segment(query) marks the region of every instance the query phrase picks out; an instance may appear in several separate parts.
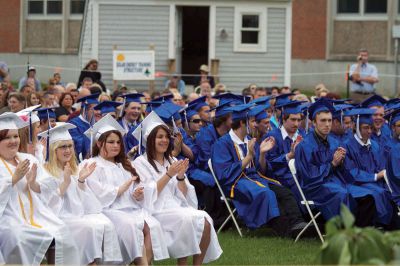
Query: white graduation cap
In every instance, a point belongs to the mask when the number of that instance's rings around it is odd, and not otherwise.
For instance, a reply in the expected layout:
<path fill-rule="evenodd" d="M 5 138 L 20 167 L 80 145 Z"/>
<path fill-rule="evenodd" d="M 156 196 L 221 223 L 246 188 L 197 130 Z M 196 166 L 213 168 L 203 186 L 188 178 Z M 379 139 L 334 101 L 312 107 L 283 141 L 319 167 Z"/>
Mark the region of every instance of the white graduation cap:
<path fill-rule="evenodd" d="M 54 127 L 42 132 L 37 135 L 44 138 L 49 137 L 48 142 L 50 144 L 54 143 L 58 141 L 63 141 L 72 140 L 72 138 L 69 132 L 70 129 L 76 128 L 76 126 L 72 124 L 68 123 L 61 123 L 63 124 L 58 124 Z"/>
<path fill-rule="evenodd" d="M 156 112 L 152 111 L 137 127 L 133 132 L 132 135 L 138 140 L 139 144 L 139 154 L 141 154 L 141 145 L 146 146 L 147 138 L 154 128 L 160 125 L 164 125 L 167 126 L 163 121 L 156 113 Z"/>
<path fill-rule="evenodd" d="M 41 122 L 40 121 L 40 120 L 36 113 L 33 111 L 42 105 L 41 104 L 37 105 L 35 105 L 22 110 L 16 113 L 20 118 L 26 122 L 31 123 Z"/>
<path fill-rule="evenodd" d="M 0 130 L 4 130 L 9 129 L 7 130 L 19 129 L 27 126 L 29 124 L 28 123 L 23 121 L 17 114 L 11 112 L 7 112 L 0 115 Z"/>
<path fill-rule="evenodd" d="M 93 138 L 97 141 L 99 139 L 101 135 L 109 131 L 117 130 L 117 131 L 121 132 L 122 135 L 125 135 L 126 132 L 124 128 L 112 117 L 110 113 L 109 113 L 94 124 L 92 128 L 90 128 L 86 131 L 84 133 L 92 142 Z"/>

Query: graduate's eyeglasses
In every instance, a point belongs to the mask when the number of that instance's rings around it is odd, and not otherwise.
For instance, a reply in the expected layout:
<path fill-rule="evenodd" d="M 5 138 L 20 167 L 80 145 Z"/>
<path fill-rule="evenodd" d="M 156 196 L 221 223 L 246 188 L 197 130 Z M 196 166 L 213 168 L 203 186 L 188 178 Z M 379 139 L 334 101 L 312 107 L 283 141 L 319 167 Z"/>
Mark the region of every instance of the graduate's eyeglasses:
<path fill-rule="evenodd" d="M 201 119 L 194 119 L 189 121 L 197 124 L 201 122 Z"/>
<path fill-rule="evenodd" d="M 57 148 L 57 149 L 61 149 L 62 151 L 66 151 L 66 150 L 74 148 L 73 147 L 73 145 L 71 144 L 67 145 L 63 145 Z"/>

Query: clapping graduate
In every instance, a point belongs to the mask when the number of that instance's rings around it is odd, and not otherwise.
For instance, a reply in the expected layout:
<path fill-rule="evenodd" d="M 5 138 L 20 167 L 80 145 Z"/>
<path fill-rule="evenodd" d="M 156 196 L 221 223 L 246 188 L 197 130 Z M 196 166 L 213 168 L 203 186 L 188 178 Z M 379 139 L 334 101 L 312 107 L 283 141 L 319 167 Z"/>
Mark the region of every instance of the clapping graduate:
<path fill-rule="evenodd" d="M 188 107 L 189 107 L 195 112 L 196 112 L 199 117 L 201 121 L 200 126 L 203 127 L 207 126 L 210 122 L 211 120 L 210 111 L 210 107 L 207 102 L 207 98 L 206 96 L 202 96 L 188 103 Z"/>
<path fill-rule="evenodd" d="M 392 132 L 392 140 L 391 147 L 387 161 L 386 168 L 386 172 L 388 180 L 389 186 L 389 190 L 391 191 L 392 197 L 397 206 L 400 206 L 400 105 L 397 105 L 390 114 L 387 115 L 387 119 L 390 121 L 390 125 Z"/>
<path fill-rule="evenodd" d="M 350 208 L 355 214 L 356 218 L 356 224 L 359 226 L 368 226 L 373 224 L 376 209 L 374 199 L 371 195 L 370 197 L 371 192 L 367 189 L 348 183 L 350 173 L 344 168 L 344 162 L 346 155 L 346 149 L 334 138 L 330 135 L 332 124 L 332 115 L 334 109 L 331 103 L 325 99 L 321 98 L 309 107 L 309 114 L 314 126 L 314 130 L 305 136 L 302 142 L 297 145 L 295 152 L 295 164 L 300 184 L 307 200 L 314 201 L 316 208 L 321 211 L 323 217 L 326 221 L 335 216 L 340 214 L 341 205 L 343 204 Z"/>
<path fill-rule="evenodd" d="M 344 165 L 347 170 L 351 174 L 352 180 L 346 181 L 351 184 L 355 184 L 371 191 L 370 195 L 374 197 L 376 209 L 376 224 L 383 226 L 388 226 L 388 229 L 394 229 L 395 223 L 391 223 L 394 217 L 393 212 L 394 203 L 391 200 L 391 196 L 384 180 L 385 172 L 385 160 L 382 160 L 383 154 L 382 148 L 375 141 L 371 139 L 373 121 L 371 116 L 375 113 L 375 109 L 361 108 L 357 108 L 346 112 L 346 115 L 355 117 L 356 125 L 354 135 L 348 138 L 345 143 L 346 155 Z"/>
<path fill-rule="evenodd" d="M 138 141 L 146 147 L 146 153 L 136 158 L 133 164 L 141 179 L 145 186 L 153 189 L 153 193 L 150 198 L 145 199 L 153 215 L 160 223 L 165 233 L 169 254 L 172 258 L 178 258 L 178 265 L 186 265 L 188 256 L 193 256 L 193 264 L 198 265 L 218 259 L 222 252 L 218 242 L 217 236 L 213 227 L 213 222 L 209 215 L 203 211 L 197 210 L 197 200 L 194 188 L 186 178 L 185 174 L 189 166 L 189 159 L 178 160 L 172 156 L 173 145 L 172 144 L 172 133 L 168 126 L 161 120 L 154 111 L 147 116 L 137 128 L 134 134 Z"/>
<path fill-rule="evenodd" d="M 391 138 L 390 129 L 386 122 L 384 118 L 384 114 L 385 110 L 384 108 L 387 101 L 379 95 L 374 95 L 363 101 L 360 105 L 361 107 L 373 109 L 375 110 L 375 112 L 372 117 L 373 117 L 373 122 L 371 139 L 377 142 L 379 146 L 383 147 L 384 155 L 383 159 L 386 159 L 390 150 L 390 140 Z"/>
<path fill-rule="evenodd" d="M 126 132 L 129 132 L 130 130 L 138 125 L 141 119 L 142 113 L 141 98 L 145 96 L 144 95 L 140 93 L 130 93 L 132 94 L 128 94 L 122 95 L 123 99 L 123 106 L 121 110 L 121 113 L 117 116 L 121 118 L 118 120 L 119 124 L 123 127 Z"/>
<path fill-rule="evenodd" d="M 152 193 L 147 193 L 146 188 L 143 184 L 135 169 L 127 158 L 124 151 L 123 138 L 125 131 L 119 123 L 108 114 L 92 126 L 94 128 L 85 132 L 86 136 L 94 138 L 93 154 L 93 158 L 83 161 L 80 165 L 96 163 L 95 171 L 85 180 L 89 187 L 97 197 L 100 202 L 103 209 L 103 213 L 114 223 L 118 236 L 121 248 L 124 263 L 128 264 L 132 262 L 136 264 L 145 265 L 150 264 L 153 257 L 157 260 L 168 258 L 168 252 L 164 238 L 164 234 L 158 221 L 151 216 L 145 208 L 145 198 Z"/>
<path fill-rule="evenodd" d="M 39 265 L 48 251 L 47 262 L 52 263 L 70 265 L 79 264 L 79 254 L 75 243 L 68 229 L 62 221 L 56 217 L 52 211 L 43 204 L 36 191 L 40 191 L 40 187 L 36 181 L 42 177 L 44 171 L 39 163 L 33 155 L 18 152 L 20 141 L 17 129 L 27 126 L 15 113 L 5 113 L 0 116 L 0 238 L 0 250 L 7 264 L 14 264 Z"/>
<path fill-rule="evenodd" d="M 248 138 L 247 119 L 247 113 L 251 105 L 245 104 L 228 108 L 227 111 L 232 111 L 232 129 L 226 134 L 217 140 L 213 145 L 211 157 L 213 168 L 222 188 L 227 196 L 231 198 L 240 218 L 244 221 L 247 227 L 252 228 L 257 228 L 268 223 L 274 229 L 282 236 L 293 235 L 299 230 L 303 229 L 305 223 L 298 208 L 294 197 L 290 190 L 284 187 L 277 181 L 263 175 L 268 173 L 270 168 L 265 160 L 265 154 L 271 150 L 275 143 L 274 138 L 268 138 L 260 143 L 259 152 L 260 152 L 258 165 L 261 169 L 256 169 L 255 154 L 255 138 L 251 139 Z"/>
<path fill-rule="evenodd" d="M 89 138 L 84 134 L 95 122 L 95 112 L 94 108 L 98 103 L 97 97 L 98 98 L 99 94 L 91 94 L 93 95 L 86 96 L 77 100 L 81 103 L 80 115 L 70 120 L 69 123 L 70 123 L 76 126 L 76 128 L 71 129 L 70 133 L 74 142 L 74 146 L 77 158 L 80 161 L 84 160 L 86 157 L 90 156 L 90 149 L 91 143 Z"/>
<path fill-rule="evenodd" d="M 249 118 L 249 124 L 251 131 L 251 135 L 257 139 L 257 143 L 261 141 L 263 136 L 268 133 L 271 129 L 270 122 L 270 117 L 271 117 L 269 113 L 267 113 L 267 110 L 270 109 L 270 104 L 265 104 L 263 105 L 259 105 L 255 106 L 250 110 L 248 114 Z"/>
<path fill-rule="evenodd" d="M 56 124 L 56 115 L 53 108 L 39 108 L 35 109 L 37 115 L 40 121 L 40 132 L 42 132 L 48 130 L 49 127 L 54 127 Z"/>
<path fill-rule="evenodd" d="M 102 206 L 93 193 L 86 184 L 86 179 L 95 170 L 96 164 L 94 163 L 83 165 L 79 170 L 76 158 L 72 138 L 68 130 L 74 128 L 74 124 L 64 123 L 39 134 L 42 138 L 46 138 L 49 143 L 49 159 L 44 164 L 45 173 L 39 181 L 41 193 L 40 194 L 42 200 L 68 227 L 79 249 L 81 265 L 94 264 L 101 261 L 104 263 L 114 263 L 122 262 L 122 258 L 116 232 L 113 224 L 105 215 L 101 214 Z"/>
<path fill-rule="evenodd" d="M 301 106 L 302 102 L 296 101 L 290 101 L 277 106 L 276 109 L 280 109 L 282 125 L 278 128 L 276 128 L 266 134 L 262 139 L 273 137 L 275 141 L 275 145 L 269 152 L 265 154 L 266 158 L 265 158 L 271 166 L 272 173 L 272 177 L 276 179 L 284 186 L 288 188 L 296 195 L 299 194 L 288 165 L 289 160 L 294 159 L 296 146 L 300 143 L 304 136 L 302 132 L 299 129 L 302 119 L 302 111 Z"/>

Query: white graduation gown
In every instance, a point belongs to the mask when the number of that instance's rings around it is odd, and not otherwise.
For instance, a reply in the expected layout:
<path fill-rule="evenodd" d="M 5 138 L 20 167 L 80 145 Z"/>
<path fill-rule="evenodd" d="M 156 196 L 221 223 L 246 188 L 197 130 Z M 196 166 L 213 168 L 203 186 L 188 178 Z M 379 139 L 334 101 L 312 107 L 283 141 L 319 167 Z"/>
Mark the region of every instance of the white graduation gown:
<path fill-rule="evenodd" d="M 145 186 L 152 190 L 145 199 L 146 200 L 145 207 L 151 210 L 152 214 L 161 224 L 167 239 L 167 243 L 170 256 L 174 258 L 180 258 L 202 253 L 199 246 L 203 232 L 205 219 L 213 226 L 213 222 L 210 216 L 204 211 L 197 210 L 197 200 L 194 187 L 185 179 L 188 189 L 186 198 L 178 187 L 178 180 L 174 177 L 169 181 L 160 194 L 157 193 L 157 181 L 166 173 L 169 163 L 166 159 L 163 166 L 157 162 L 154 162 L 160 172 L 158 173 L 148 161 L 146 153 L 134 160 L 133 164 L 141 179 Z M 211 240 L 204 259 L 205 263 L 218 259 L 222 253 L 215 230 L 211 227 Z"/>
<path fill-rule="evenodd" d="M 61 197 L 59 188 L 64 179 L 62 175 L 60 178 L 54 177 L 46 171 L 46 176 L 39 181 L 41 189 L 41 198 L 47 205 L 69 228 L 76 242 L 80 252 L 80 261 L 81 265 L 86 265 L 92 262 L 96 259 L 106 262 L 112 263 L 117 262 L 122 262 L 122 257 L 116 232 L 113 224 L 105 215 L 101 214 L 101 206 L 97 199 L 86 185 L 84 190 L 79 188 L 76 176 L 71 176 L 71 182 L 66 191 L 63 197 Z"/>
<path fill-rule="evenodd" d="M 96 168 L 92 175 L 87 178 L 87 184 L 97 197 L 101 203 L 103 208 L 103 212 L 114 224 L 117 230 L 124 260 L 125 263 L 131 263 L 135 258 L 142 257 L 144 245 L 144 239 L 143 230 L 145 222 L 149 226 L 154 257 L 155 260 L 160 260 L 168 258 L 168 250 L 165 242 L 163 233 L 159 222 L 147 213 L 142 207 L 141 202 L 137 202 L 132 196 L 135 189 L 141 186 L 141 184 L 134 184 L 124 193 L 119 197 L 117 197 L 118 188 L 131 178 L 131 173 L 125 170 L 120 163 L 116 164 L 108 161 L 99 156 L 84 161 L 80 164 L 81 166 L 87 163 L 96 162 Z"/>
<path fill-rule="evenodd" d="M 13 186 L 12 183 L 12 174 L 15 170 L 15 167 L 9 163 L 0 160 L 0 250 L 7 264 L 20 264 L 39 265 L 44 257 L 54 238 L 55 244 L 55 263 L 58 265 L 74 265 L 79 264 L 79 259 L 77 246 L 68 229 L 64 223 L 52 213 L 52 211 L 43 204 L 36 193 L 26 189 L 27 185 L 25 176 Z M 31 164 L 36 163 L 38 166 L 37 178 L 43 175 L 43 170 L 36 158 L 29 154 L 21 153 L 17 154 L 18 161 L 29 160 Z"/>
<path fill-rule="evenodd" d="M 3 257 L 1 251 L 0 254 L 0 265 L 4 265 L 5 263 L 5 261 Z"/>

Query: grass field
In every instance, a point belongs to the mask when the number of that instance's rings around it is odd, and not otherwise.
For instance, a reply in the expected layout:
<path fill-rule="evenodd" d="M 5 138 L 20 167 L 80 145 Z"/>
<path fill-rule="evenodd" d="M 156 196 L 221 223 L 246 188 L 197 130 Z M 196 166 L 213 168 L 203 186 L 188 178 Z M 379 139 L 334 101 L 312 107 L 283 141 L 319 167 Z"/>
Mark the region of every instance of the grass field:
<path fill-rule="evenodd" d="M 316 259 L 321 243 L 316 239 L 306 239 L 300 240 L 296 243 L 290 239 L 284 239 L 272 236 L 264 230 L 259 230 L 248 232 L 247 231 L 241 239 L 236 231 L 230 230 L 218 235 L 223 252 L 221 258 L 209 265 L 305 265 L 316 264 Z M 177 262 L 174 260 L 163 260 L 165 261 L 156 262 L 155 265 L 172 265 Z"/>

